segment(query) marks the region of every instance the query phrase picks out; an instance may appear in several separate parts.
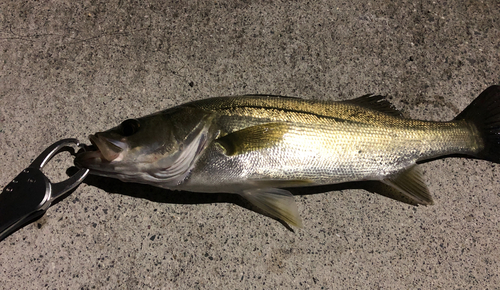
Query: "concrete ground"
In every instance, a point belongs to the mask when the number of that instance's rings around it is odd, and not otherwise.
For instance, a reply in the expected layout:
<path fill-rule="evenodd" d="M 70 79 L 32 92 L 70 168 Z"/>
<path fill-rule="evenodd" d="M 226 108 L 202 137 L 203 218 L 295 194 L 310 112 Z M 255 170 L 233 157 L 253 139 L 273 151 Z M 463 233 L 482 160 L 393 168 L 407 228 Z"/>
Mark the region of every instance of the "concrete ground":
<path fill-rule="evenodd" d="M 88 143 L 87 135 L 114 126 L 127 118 L 141 116 L 191 100 L 220 96 L 257 93 L 287 95 L 312 99 L 344 100 L 370 93 L 385 94 L 408 117 L 432 120 L 450 120 L 488 86 L 500 83 L 500 7 L 497 0 L 441 1 L 112 1 L 21 1 L 0 2 L 0 185 L 1 189 L 49 145 L 63 138 L 75 137 Z M 335 191 L 295 196 L 305 227 L 292 233 L 278 222 L 247 209 L 239 199 L 229 195 L 211 195 L 172 192 L 91 176 L 73 193 L 49 209 L 46 215 L 0 242 L 0 289 L 376 289 L 498 289 L 500 282 L 500 166 L 489 162 L 451 157 L 423 164 L 424 175 L 436 205 L 415 207 L 370 192 L 357 185 L 334 187 Z M 64 179 L 73 159 L 68 153 L 57 156 L 45 171 L 55 181 Z"/>

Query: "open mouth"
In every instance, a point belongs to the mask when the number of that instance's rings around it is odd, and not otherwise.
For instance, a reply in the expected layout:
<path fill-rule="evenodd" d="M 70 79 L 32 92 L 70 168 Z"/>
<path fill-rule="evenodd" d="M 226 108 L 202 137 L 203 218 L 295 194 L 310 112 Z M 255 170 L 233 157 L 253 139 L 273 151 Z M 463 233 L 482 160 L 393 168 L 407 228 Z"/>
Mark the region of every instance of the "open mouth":
<path fill-rule="evenodd" d="M 110 139 L 97 134 L 95 135 L 90 135 L 89 138 L 92 144 L 97 147 L 100 153 L 102 158 L 106 161 L 110 162 L 118 158 L 123 150 L 125 144 L 119 141 Z"/>
<path fill-rule="evenodd" d="M 75 162 L 79 167 L 83 167 L 87 168 L 93 164 L 100 163 L 108 163 L 114 161 L 120 161 L 123 157 L 122 153 L 126 147 L 126 144 L 120 141 L 104 137 L 98 133 L 97 134 L 88 136 L 92 146 L 87 146 L 86 151 L 77 155 Z"/>

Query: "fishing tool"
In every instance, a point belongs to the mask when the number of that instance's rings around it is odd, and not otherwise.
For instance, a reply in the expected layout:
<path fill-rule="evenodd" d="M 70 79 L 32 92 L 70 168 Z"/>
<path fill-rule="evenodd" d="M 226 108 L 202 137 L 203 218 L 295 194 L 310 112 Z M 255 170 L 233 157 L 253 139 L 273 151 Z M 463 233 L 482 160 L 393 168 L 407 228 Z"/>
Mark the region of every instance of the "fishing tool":
<path fill-rule="evenodd" d="M 55 156 L 61 152 L 66 151 L 73 146 L 84 148 L 77 139 L 63 139 L 51 145 L 45 150 L 25 169 L 6 186 L 0 195 L 0 241 L 12 233 L 26 225 L 42 217 L 51 205 L 58 199 L 79 185 L 89 173 L 88 169 L 81 168 L 73 175 L 66 180 L 56 183 L 52 183 L 46 175 L 42 172 L 42 168 Z"/>

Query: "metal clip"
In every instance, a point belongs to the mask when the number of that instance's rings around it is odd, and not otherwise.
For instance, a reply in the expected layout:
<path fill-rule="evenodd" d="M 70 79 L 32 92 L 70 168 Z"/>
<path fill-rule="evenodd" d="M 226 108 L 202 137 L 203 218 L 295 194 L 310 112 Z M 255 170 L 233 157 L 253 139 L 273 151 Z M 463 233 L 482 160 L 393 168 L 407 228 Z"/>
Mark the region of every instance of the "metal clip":
<path fill-rule="evenodd" d="M 16 230 L 42 216 L 55 200 L 80 184 L 88 174 L 88 169 L 81 169 L 67 180 L 57 183 L 51 183 L 49 179 L 42 173 L 41 169 L 56 155 L 61 152 L 63 148 L 74 145 L 82 147 L 77 139 L 65 139 L 55 143 L 50 146 L 33 161 L 29 167 L 25 169 L 5 187 L 3 191 L 0 195 L 0 241 Z"/>

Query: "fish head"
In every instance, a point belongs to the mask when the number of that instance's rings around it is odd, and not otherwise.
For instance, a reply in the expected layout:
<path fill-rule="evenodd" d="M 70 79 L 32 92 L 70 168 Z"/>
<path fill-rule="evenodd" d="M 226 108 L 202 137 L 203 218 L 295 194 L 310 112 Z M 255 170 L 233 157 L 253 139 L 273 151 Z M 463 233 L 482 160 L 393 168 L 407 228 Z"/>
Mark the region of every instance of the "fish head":
<path fill-rule="evenodd" d="M 99 132 L 89 136 L 90 141 L 94 150 L 88 150 L 77 155 L 74 163 L 79 167 L 90 169 L 92 174 L 117 178 L 124 181 L 136 182 L 150 184 L 178 182 L 182 178 L 200 150 L 200 144 L 192 144 L 206 139 L 205 119 L 192 114 L 188 111 L 181 112 L 162 112 L 141 118 L 135 119 L 127 119 L 117 126 L 104 132 Z"/>

